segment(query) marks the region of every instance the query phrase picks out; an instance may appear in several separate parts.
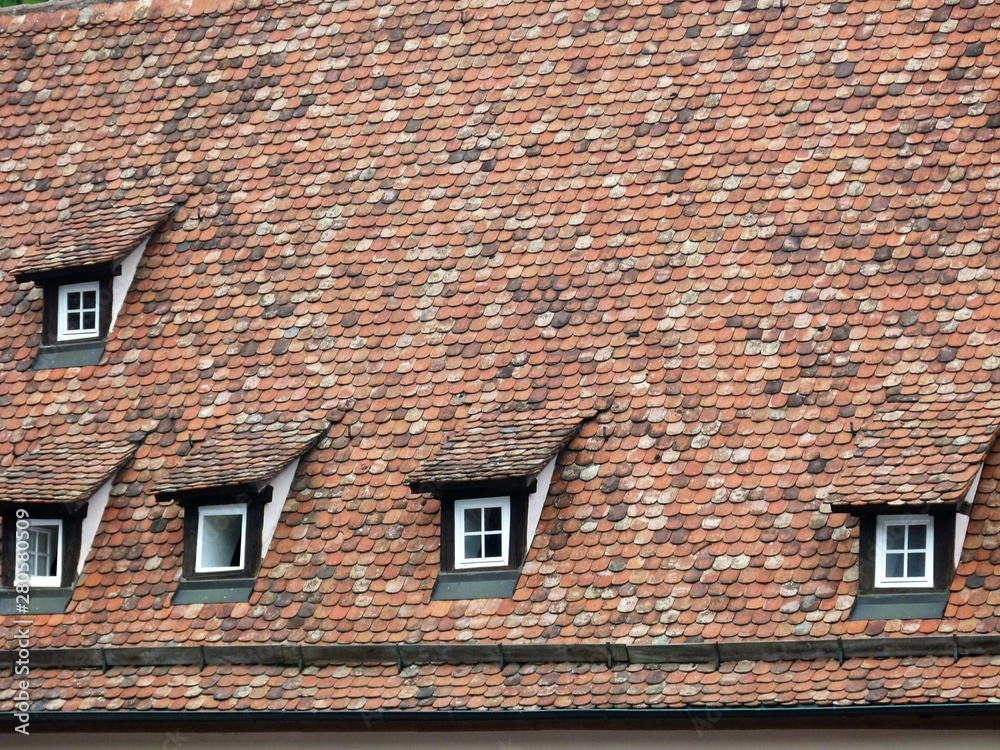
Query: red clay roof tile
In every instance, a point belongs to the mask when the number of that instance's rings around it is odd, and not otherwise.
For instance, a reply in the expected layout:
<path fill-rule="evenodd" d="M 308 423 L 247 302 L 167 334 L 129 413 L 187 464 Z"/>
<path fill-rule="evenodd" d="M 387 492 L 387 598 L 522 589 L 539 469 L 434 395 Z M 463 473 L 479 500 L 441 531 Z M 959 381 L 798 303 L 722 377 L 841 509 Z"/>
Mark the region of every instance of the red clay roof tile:
<path fill-rule="evenodd" d="M 36 244 L 28 248 L 10 271 L 17 280 L 26 281 L 48 273 L 70 269 L 82 269 L 118 260 L 135 249 L 169 219 L 180 204 L 173 198 L 160 198 L 135 205 L 121 205 L 113 204 L 96 208 L 76 207 L 67 211 L 67 218 L 53 221 L 50 225 L 35 225 L 40 236 Z"/>
<path fill-rule="evenodd" d="M 272 644 L 606 642 L 620 646 L 772 638 L 784 641 L 995 632 L 1000 603 L 996 537 L 1000 522 L 994 390 L 1000 368 L 1000 223 L 996 198 L 1000 5 L 945 0 L 755 3 L 534 3 L 353 3 L 159 0 L 0 13 L 5 61 L 0 80 L 0 462 L 89 433 L 153 432 L 120 474 L 65 613 L 31 618 L 39 647 L 150 646 L 241 640 Z M 487 707 L 798 704 L 804 687 L 831 704 L 996 699 L 996 655 L 977 657 L 759 663 L 655 670 L 550 664 L 495 668 L 281 668 L 224 666 L 37 672 L 46 707 L 253 708 L 277 700 L 290 709 L 394 706 L 416 711 L 460 700 Z M 533 415 L 515 429 L 530 448 L 502 471 L 530 471 L 558 452 L 556 468 L 512 599 L 433 602 L 440 562 L 440 501 L 414 495 L 405 482 L 432 468 L 446 478 L 472 476 L 488 462 L 485 414 Z M 862 554 L 857 521 L 829 504 L 839 496 L 845 503 L 953 501 L 982 464 L 984 469 L 943 619 L 851 621 Z M 162 486 L 254 480 L 299 453 L 304 456 L 249 602 L 172 606 L 182 568 L 184 509 L 154 500 Z M 187 196 L 167 231 L 153 233 L 98 366 L 33 371 L 44 307 L 40 290 L 13 281 L 46 255 L 38 239 L 62 231 L 55 250 L 117 253 L 146 237 L 175 196 Z M 297 425 L 351 399 L 356 405 L 305 454 L 320 425 L 283 438 L 281 425 Z M 565 404 L 611 404 L 575 434 Z M 267 418 L 264 442 L 236 439 L 236 426 Z M 104 223 L 93 206 L 136 209 Z"/>
<path fill-rule="evenodd" d="M 445 442 L 406 479 L 416 491 L 444 484 L 537 476 L 545 466 L 579 431 L 584 421 L 595 416 L 597 410 L 550 410 L 535 416 L 520 414 L 484 414 L 477 418 L 468 420 L 446 438 Z"/>
<path fill-rule="evenodd" d="M 115 440 L 89 440 L 85 442 L 73 442 L 57 441 L 57 445 L 44 445 L 15 459 L 9 467 L 0 473 L 0 498 L 9 503 L 68 503 L 86 501 L 136 453 L 138 445 L 125 439 Z"/>

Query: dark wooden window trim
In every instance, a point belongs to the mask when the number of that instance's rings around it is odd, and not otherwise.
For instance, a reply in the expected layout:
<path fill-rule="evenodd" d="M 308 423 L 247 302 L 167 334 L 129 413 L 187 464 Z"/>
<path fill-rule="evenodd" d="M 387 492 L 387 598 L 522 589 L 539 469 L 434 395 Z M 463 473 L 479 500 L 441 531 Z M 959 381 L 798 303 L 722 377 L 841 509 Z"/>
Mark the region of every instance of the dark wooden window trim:
<path fill-rule="evenodd" d="M 43 292 L 43 346 L 54 346 L 99 341 L 107 338 L 112 310 L 112 280 L 115 275 L 120 274 L 120 267 L 101 266 L 94 269 L 81 270 L 75 273 L 66 272 L 47 276 L 41 281 Z M 99 327 L 97 335 L 89 337 L 63 341 L 58 338 L 58 327 L 60 298 L 59 289 L 63 286 L 97 281 L 99 285 Z"/>
<path fill-rule="evenodd" d="M 183 578 L 189 581 L 201 581 L 252 578 L 256 577 L 260 562 L 263 526 L 264 505 L 271 500 L 272 489 L 269 485 L 259 490 L 247 487 L 231 487 L 196 493 L 176 498 L 178 503 L 184 508 Z M 195 572 L 197 550 L 200 508 L 243 503 L 247 506 L 244 567 L 230 571 Z"/>
<path fill-rule="evenodd" d="M 859 568 L 859 594 L 877 594 L 922 593 L 948 590 L 954 574 L 954 546 L 956 510 L 952 507 L 915 509 L 909 508 L 880 509 L 860 515 Z M 934 529 L 933 564 L 933 585 L 929 587 L 875 587 L 876 559 L 877 555 L 876 534 L 878 516 L 908 515 L 924 514 L 932 516 Z"/>
<path fill-rule="evenodd" d="M 443 487 L 438 494 L 441 500 L 441 563 L 443 572 L 459 575 L 499 571 L 518 571 L 522 565 L 526 551 L 527 517 L 528 496 L 535 486 L 534 482 L 527 483 L 523 480 L 506 480 L 495 482 L 470 483 Z M 455 569 L 455 501 L 460 500 L 483 498 L 488 497 L 510 497 L 508 564 Z"/>
<path fill-rule="evenodd" d="M 7 588 L 13 587 L 16 567 L 16 511 L 18 507 L 25 508 L 31 520 L 58 519 L 63 520 L 61 558 L 60 587 L 43 587 L 47 589 L 72 587 L 76 581 L 79 561 L 83 520 L 86 516 L 88 503 L 58 504 L 24 506 L 6 505 L 0 511 L 2 519 L 2 533 L 0 533 L 0 563 L 2 563 L 2 587 Z"/>

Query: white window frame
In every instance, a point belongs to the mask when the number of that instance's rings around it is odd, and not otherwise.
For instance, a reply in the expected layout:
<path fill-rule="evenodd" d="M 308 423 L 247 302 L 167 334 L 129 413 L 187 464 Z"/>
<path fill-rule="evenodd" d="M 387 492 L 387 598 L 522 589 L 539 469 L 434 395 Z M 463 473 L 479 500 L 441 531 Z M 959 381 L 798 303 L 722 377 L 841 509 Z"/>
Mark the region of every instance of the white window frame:
<path fill-rule="evenodd" d="M 875 586 L 879 588 L 933 588 L 935 563 L 934 556 L 934 528 L 933 517 L 927 514 L 907 514 L 905 515 L 878 515 L 876 523 L 876 541 Z M 908 527 L 922 526 L 926 529 L 924 553 L 925 557 L 925 567 L 923 576 L 890 577 L 886 575 L 887 549 L 886 550 L 887 527 L 900 525 Z M 906 548 L 905 553 L 921 551 L 917 548 Z"/>
<path fill-rule="evenodd" d="M 248 508 L 246 502 L 233 504 L 200 506 L 198 510 L 197 543 L 195 566 L 195 573 L 219 573 L 236 571 L 244 569 L 246 565 L 247 543 L 247 524 Z M 203 565 L 202 560 L 205 541 L 204 525 L 206 517 L 238 514 L 241 518 L 240 564 L 236 566 L 226 566 L 216 567 Z"/>
<path fill-rule="evenodd" d="M 494 497 L 457 499 L 454 504 L 454 569 L 459 570 L 508 566 L 509 562 L 511 523 L 511 499 L 508 495 Z M 471 509 L 485 509 L 499 506 L 501 510 L 501 543 L 502 555 L 498 557 L 465 558 L 465 511 Z"/>
<path fill-rule="evenodd" d="M 32 529 L 44 526 L 55 527 L 57 531 L 55 548 L 56 560 L 56 575 L 28 575 L 28 587 L 50 588 L 60 587 L 62 583 L 63 563 L 63 543 L 64 531 L 62 519 L 29 519 L 28 524 L 29 535 Z M 29 549 L 29 556 L 33 551 Z"/>
<path fill-rule="evenodd" d="M 57 341 L 67 341 L 96 338 L 100 335 L 101 319 L 101 285 L 99 280 L 74 284 L 60 285 L 58 289 Z M 69 330 L 67 326 L 69 310 L 68 305 L 68 295 L 75 292 L 85 293 L 90 291 L 95 292 L 96 305 L 94 309 L 95 319 L 95 327 L 83 330 Z M 90 310 L 90 308 L 82 308 L 82 310 Z"/>

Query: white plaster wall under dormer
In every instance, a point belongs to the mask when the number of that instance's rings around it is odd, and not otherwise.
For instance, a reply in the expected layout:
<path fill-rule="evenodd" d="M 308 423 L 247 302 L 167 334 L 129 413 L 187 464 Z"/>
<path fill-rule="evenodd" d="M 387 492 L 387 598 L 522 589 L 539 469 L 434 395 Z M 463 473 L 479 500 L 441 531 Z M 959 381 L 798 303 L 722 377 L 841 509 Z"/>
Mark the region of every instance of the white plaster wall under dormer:
<path fill-rule="evenodd" d="M 965 542 L 970 518 L 971 507 L 976 496 L 983 470 L 982 463 L 963 500 L 961 507 L 968 509 L 969 512 L 964 513 L 960 512 L 956 514 L 955 529 L 954 556 L 954 566 L 958 566 Z"/>
<path fill-rule="evenodd" d="M 530 494 L 528 498 L 526 550 L 531 548 L 533 540 L 550 486 L 558 456 L 554 456 L 537 477 L 535 491 Z"/>
<path fill-rule="evenodd" d="M 261 562 L 265 558 L 278 525 L 284 505 L 290 491 L 301 456 L 286 466 L 281 472 L 268 482 L 272 489 L 272 497 L 270 502 L 265 505 L 264 510 L 261 546 Z"/>
<path fill-rule="evenodd" d="M 80 548 L 77 569 L 77 575 L 81 574 L 92 547 L 94 538 L 99 527 L 110 496 L 110 492 L 114 481 L 114 476 L 99 488 L 88 500 L 87 512 L 81 526 L 81 533 Z"/>
<path fill-rule="evenodd" d="M 150 238 L 147 237 L 131 252 L 125 257 L 120 266 L 120 274 L 112 279 L 112 304 L 111 317 L 108 330 L 109 334 L 113 328 L 126 296 L 132 284 L 138 265 L 147 246 Z"/>

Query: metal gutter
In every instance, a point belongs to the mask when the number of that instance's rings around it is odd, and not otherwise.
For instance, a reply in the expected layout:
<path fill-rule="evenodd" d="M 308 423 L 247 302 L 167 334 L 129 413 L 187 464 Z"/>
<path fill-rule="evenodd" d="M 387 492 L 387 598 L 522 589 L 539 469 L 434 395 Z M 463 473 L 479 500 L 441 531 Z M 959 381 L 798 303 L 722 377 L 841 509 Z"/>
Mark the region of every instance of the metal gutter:
<path fill-rule="evenodd" d="M 467 643 L 303 645 L 182 645 L 158 647 L 99 647 L 29 650 L 33 669 L 108 669 L 118 667 L 162 666 L 253 665 L 295 667 L 361 664 L 394 664 L 401 670 L 407 666 L 443 664 L 522 664 L 563 663 L 616 665 L 713 664 L 746 660 L 773 662 L 797 660 L 836 660 L 842 665 L 846 659 L 877 658 L 947 657 L 955 661 L 964 656 L 1000 655 L 1000 635 L 953 635 L 949 636 L 907 636 L 885 638 L 746 641 L 638 645 L 607 643 L 577 643 L 471 644 Z M 0 653 L 0 669 L 14 669 L 17 656 L 13 650 Z"/>

